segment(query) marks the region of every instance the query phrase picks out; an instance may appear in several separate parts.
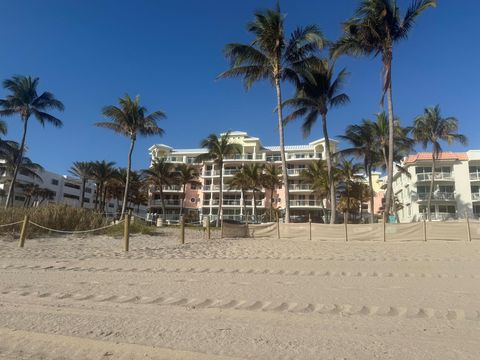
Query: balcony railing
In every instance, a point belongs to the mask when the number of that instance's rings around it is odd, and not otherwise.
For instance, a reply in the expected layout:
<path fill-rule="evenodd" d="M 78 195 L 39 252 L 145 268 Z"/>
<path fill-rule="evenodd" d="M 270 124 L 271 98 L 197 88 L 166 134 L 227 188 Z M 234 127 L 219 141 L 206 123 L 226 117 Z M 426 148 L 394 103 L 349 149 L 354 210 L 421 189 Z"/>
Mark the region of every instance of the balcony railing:
<path fill-rule="evenodd" d="M 480 180 L 480 173 L 478 172 L 472 172 L 474 173 L 470 173 L 470 180 L 475 181 Z"/>
<path fill-rule="evenodd" d="M 279 155 L 269 155 L 271 156 L 267 156 L 266 159 L 267 162 L 272 162 L 281 161 L 281 156 Z"/>
<path fill-rule="evenodd" d="M 223 205 L 228 206 L 240 206 L 241 202 L 239 199 L 224 199 L 223 201 Z"/>
<path fill-rule="evenodd" d="M 432 212 L 431 215 L 431 220 L 434 221 L 439 221 L 456 220 L 458 217 L 456 213 L 436 212 Z M 419 217 L 419 220 L 427 220 L 428 216 L 425 212 L 425 214 L 421 213 Z"/>
<path fill-rule="evenodd" d="M 223 173 L 226 177 L 227 176 L 233 175 L 239 172 L 241 170 L 237 169 L 225 169 Z"/>
<path fill-rule="evenodd" d="M 240 160 L 263 160 L 263 155 L 251 154 L 241 154 L 243 155 L 237 154 L 239 155 L 228 156 L 223 159 L 229 161 L 236 160 L 242 161 Z"/>
<path fill-rule="evenodd" d="M 455 200 L 455 194 L 452 192 L 434 192 L 432 195 L 432 199 L 435 200 Z M 428 200 L 429 194 L 427 193 L 418 193 L 418 199 L 421 200 Z"/>
<path fill-rule="evenodd" d="M 316 153 L 288 153 L 286 154 L 287 160 L 292 160 L 311 159 L 320 159 L 322 158 L 320 153 L 314 154 Z"/>
<path fill-rule="evenodd" d="M 480 201 L 480 192 L 476 192 L 472 193 L 472 200 L 475 201 Z"/>
<path fill-rule="evenodd" d="M 165 206 L 180 206 L 181 203 L 180 200 L 176 200 L 166 199 L 165 202 Z M 152 202 L 152 205 L 157 206 L 162 206 L 162 202 L 161 199 L 157 199 Z"/>
<path fill-rule="evenodd" d="M 184 160 L 183 156 L 162 156 L 164 157 L 159 157 L 159 159 L 165 159 L 166 162 L 179 163 L 183 163 L 184 161 Z"/>
<path fill-rule="evenodd" d="M 291 175 L 295 176 L 299 175 L 306 169 L 295 168 L 297 169 L 287 169 L 287 174 L 293 176 Z"/>
<path fill-rule="evenodd" d="M 248 206 L 252 206 L 253 202 L 252 200 L 245 200 L 245 205 Z M 256 206 L 262 206 L 262 200 L 256 200 Z"/>
<path fill-rule="evenodd" d="M 309 184 L 289 184 L 289 190 L 294 191 L 310 191 L 312 190 L 312 186 Z"/>
<path fill-rule="evenodd" d="M 204 175 L 205 177 L 218 176 L 220 175 L 220 172 L 217 170 L 208 170 L 204 172 Z"/>
<path fill-rule="evenodd" d="M 440 180 L 453 181 L 453 178 L 451 173 L 449 172 L 437 172 L 439 173 L 435 173 L 435 180 Z M 432 173 L 418 173 L 417 176 L 417 180 L 420 181 L 430 181 L 432 178 Z"/>
<path fill-rule="evenodd" d="M 207 191 L 218 191 L 220 190 L 220 186 L 218 185 L 204 185 L 204 190 Z"/>
<path fill-rule="evenodd" d="M 182 191 L 182 186 L 176 185 L 173 185 L 169 186 L 163 186 L 163 191 Z"/>
<path fill-rule="evenodd" d="M 290 206 L 295 207 L 313 207 L 322 206 L 322 202 L 317 200 L 290 200 Z"/>

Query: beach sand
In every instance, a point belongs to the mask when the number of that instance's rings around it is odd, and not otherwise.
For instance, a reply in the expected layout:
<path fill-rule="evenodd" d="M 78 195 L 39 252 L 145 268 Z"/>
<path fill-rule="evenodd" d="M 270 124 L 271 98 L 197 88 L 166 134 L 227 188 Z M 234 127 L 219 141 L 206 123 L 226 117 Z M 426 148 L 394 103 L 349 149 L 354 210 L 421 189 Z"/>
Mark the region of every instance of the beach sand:
<path fill-rule="evenodd" d="M 289 241 L 285 240 L 245 239 L 201 240 L 201 232 L 187 231 L 187 244 L 180 246 L 174 229 L 166 229 L 158 236 L 132 236 L 129 253 L 122 252 L 122 240 L 104 236 L 27 239 L 25 249 L 18 249 L 16 241 L 6 238 L 0 239 L 0 359 L 7 359 L 362 359 L 478 359 L 480 346 L 480 242 L 408 242 L 402 243 Z"/>

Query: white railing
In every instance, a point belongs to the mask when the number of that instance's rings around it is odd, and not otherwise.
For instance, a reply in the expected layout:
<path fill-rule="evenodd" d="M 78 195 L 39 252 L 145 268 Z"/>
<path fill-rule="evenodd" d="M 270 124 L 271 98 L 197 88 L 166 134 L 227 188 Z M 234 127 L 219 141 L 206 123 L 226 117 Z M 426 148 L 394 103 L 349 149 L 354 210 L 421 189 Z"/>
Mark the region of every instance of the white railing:
<path fill-rule="evenodd" d="M 225 169 L 223 173 L 226 177 L 227 176 L 233 175 L 239 172 L 241 170 L 237 169 Z"/>
<path fill-rule="evenodd" d="M 455 213 L 435 212 L 431 212 L 431 220 L 434 221 L 456 220 L 458 217 L 456 213 Z M 419 219 L 420 220 L 428 220 L 428 216 L 427 213 L 423 213 L 425 214 L 420 214 Z"/>
<path fill-rule="evenodd" d="M 238 154 L 239 155 L 228 156 L 223 159 L 229 161 L 234 160 L 263 160 L 263 155 L 245 154 L 242 155 Z"/>
<path fill-rule="evenodd" d="M 287 174 L 290 175 L 299 175 L 306 169 L 302 169 L 298 168 L 296 169 L 287 169 Z"/>
<path fill-rule="evenodd" d="M 271 156 L 267 156 L 266 159 L 267 162 L 272 162 L 281 161 L 281 156 L 279 155 L 269 155 Z"/>
<path fill-rule="evenodd" d="M 321 154 L 309 153 L 288 153 L 286 154 L 287 160 L 293 160 L 312 159 L 321 159 Z"/>
<path fill-rule="evenodd" d="M 183 163 L 184 161 L 184 160 L 183 156 L 166 156 L 162 157 L 159 157 L 159 159 L 165 159 L 165 161 L 175 163 Z"/>
<path fill-rule="evenodd" d="M 216 170 L 208 170 L 204 172 L 204 177 L 218 176 L 220 175 L 220 171 Z"/>
<path fill-rule="evenodd" d="M 472 172 L 474 173 L 470 173 L 470 180 L 477 181 L 475 180 L 480 180 L 480 173 L 478 172 Z"/>
<path fill-rule="evenodd" d="M 455 194 L 452 192 L 434 192 L 432 195 L 432 199 L 437 200 L 455 200 Z M 427 193 L 418 193 L 418 199 L 421 200 L 428 200 L 429 194 Z"/>
<path fill-rule="evenodd" d="M 218 185 L 204 185 L 204 190 L 207 191 L 218 191 L 220 190 L 220 186 Z"/>
<path fill-rule="evenodd" d="M 439 173 L 435 173 L 435 180 L 444 180 L 453 181 L 453 178 L 451 173 L 449 172 L 437 172 Z M 418 173 L 417 176 L 417 180 L 420 181 L 430 181 L 432 178 L 432 173 Z"/>
<path fill-rule="evenodd" d="M 240 206 L 241 202 L 239 199 L 224 199 L 223 201 L 223 205 L 228 206 Z"/>
<path fill-rule="evenodd" d="M 309 184 L 289 184 L 289 190 L 294 191 L 310 191 L 312 190 L 312 186 Z"/>
<path fill-rule="evenodd" d="M 172 200 L 166 199 L 165 202 L 165 206 L 180 206 L 181 203 L 180 200 Z M 162 201 L 159 199 L 152 201 L 152 205 L 158 206 L 162 206 Z"/>
<path fill-rule="evenodd" d="M 252 200 L 245 200 L 245 205 L 248 206 L 252 206 L 253 202 Z M 262 206 L 262 202 L 263 204 L 262 200 L 256 200 L 256 206 Z"/>
<path fill-rule="evenodd" d="M 290 200 L 290 206 L 295 207 L 295 206 L 300 207 L 313 207 L 322 206 L 322 202 L 317 200 Z"/>
<path fill-rule="evenodd" d="M 182 190 L 182 186 L 176 185 L 172 185 L 170 186 L 163 186 L 163 191 L 180 191 Z"/>

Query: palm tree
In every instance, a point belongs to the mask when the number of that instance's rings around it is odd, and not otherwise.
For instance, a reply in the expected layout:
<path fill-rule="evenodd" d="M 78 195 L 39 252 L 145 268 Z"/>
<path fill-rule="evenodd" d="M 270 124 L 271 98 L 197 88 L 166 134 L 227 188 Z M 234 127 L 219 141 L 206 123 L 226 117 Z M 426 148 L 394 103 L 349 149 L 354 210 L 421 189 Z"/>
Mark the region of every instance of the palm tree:
<path fill-rule="evenodd" d="M 392 91 L 392 73 L 393 51 L 394 45 L 407 37 L 418 16 L 428 8 L 436 6 L 436 0 L 413 0 L 402 18 L 396 0 L 362 0 L 359 5 L 354 16 L 344 24 L 344 34 L 331 48 L 332 57 L 337 57 L 342 54 L 357 56 L 382 56 L 382 73 L 383 77 L 382 104 L 386 94 L 388 105 L 389 130 L 388 179 L 386 209 L 387 214 L 391 211 L 394 153 L 394 117 Z"/>
<path fill-rule="evenodd" d="M 225 46 L 225 55 L 231 62 L 231 68 L 220 74 L 219 78 L 239 77 L 243 79 L 245 87 L 248 91 L 256 81 L 269 80 L 276 89 L 278 121 L 282 167 L 283 182 L 286 189 L 285 194 L 286 207 L 285 212 L 285 221 L 289 223 L 289 201 L 287 167 L 284 145 L 284 122 L 282 108 L 282 94 L 281 85 L 282 81 L 300 82 L 299 74 L 303 72 L 313 63 L 318 60 L 313 56 L 316 52 L 324 47 L 326 42 L 320 30 L 315 26 L 310 26 L 295 29 L 289 38 L 285 37 L 284 17 L 281 13 L 278 2 L 276 8 L 263 11 L 259 11 L 254 14 L 255 19 L 247 24 L 247 30 L 254 35 L 254 39 L 251 44 L 232 43 Z"/>
<path fill-rule="evenodd" d="M 370 189 L 373 189 L 372 172 L 376 164 L 379 162 L 379 154 L 378 150 L 379 146 L 375 133 L 374 123 L 372 121 L 363 119 L 361 124 L 349 125 L 346 130 L 344 135 L 338 136 L 342 139 L 348 142 L 351 147 L 341 151 L 342 154 L 347 155 L 352 155 L 363 159 L 363 168 L 368 179 Z M 371 223 L 373 223 L 375 217 L 373 209 L 374 209 L 374 195 L 371 194 L 370 199 L 371 219 Z"/>
<path fill-rule="evenodd" d="M 109 181 L 113 181 L 116 177 L 115 162 L 108 162 L 104 160 L 102 161 L 96 161 L 91 163 L 91 178 L 95 181 L 96 185 L 95 205 L 95 209 L 104 209 L 105 203 L 105 192 L 106 186 Z"/>
<path fill-rule="evenodd" d="M 166 220 L 166 208 L 164 195 L 163 191 L 164 187 L 169 186 L 175 183 L 175 174 L 174 172 L 175 168 L 174 164 L 171 163 L 162 158 L 163 159 L 155 159 L 152 163 L 150 168 L 142 171 L 143 175 L 148 183 L 158 189 L 160 196 L 162 204 L 162 218 L 165 223 Z"/>
<path fill-rule="evenodd" d="M 261 176 L 263 170 L 261 165 L 254 163 L 252 164 L 245 164 L 242 169 L 250 183 L 249 189 L 252 191 L 253 216 L 255 223 L 257 219 L 256 193 L 261 190 L 262 185 Z"/>
<path fill-rule="evenodd" d="M 222 216 L 223 196 L 223 165 L 225 157 L 241 153 L 242 150 L 240 144 L 231 143 L 229 138 L 230 134 L 230 130 L 218 137 L 216 134 L 211 134 L 201 142 L 201 147 L 206 149 L 207 153 L 199 155 L 197 158 L 198 161 L 212 161 L 219 169 L 219 204 L 216 225 L 218 227 Z"/>
<path fill-rule="evenodd" d="M 0 135 L 6 135 L 7 133 L 8 128 L 6 122 L 2 120 L 0 120 Z"/>
<path fill-rule="evenodd" d="M 342 92 L 342 88 L 348 75 L 345 68 L 340 71 L 336 77 L 334 77 L 334 68 L 333 63 L 324 62 L 314 68 L 311 72 L 310 76 L 304 77 L 297 89 L 295 96 L 284 103 L 285 106 L 291 106 L 294 110 L 290 115 L 285 118 L 285 122 L 291 121 L 299 117 L 304 117 L 302 128 L 305 137 L 309 136 L 312 128 L 319 117 L 321 117 L 323 134 L 325 139 L 325 154 L 329 179 L 329 183 L 333 184 L 333 168 L 330 141 L 327 124 L 327 115 L 330 109 L 347 104 L 350 100 L 347 94 Z M 330 191 L 330 201 L 332 212 L 330 221 L 333 224 L 336 218 L 335 214 L 336 202 L 335 191 Z"/>
<path fill-rule="evenodd" d="M 130 148 L 128 153 L 127 172 L 122 206 L 121 219 L 123 219 L 125 213 L 128 196 L 130 174 L 131 170 L 131 159 L 137 137 L 138 136 L 162 135 L 165 131 L 156 125 L 158 120 L 166 118 L 166 114 L 161 111 L 156 111 L 147 115 L 147 109 L 139 104 L 139 95 L 132 99 L 127 93 L 123 98 L 119 98 L 119 107 L 112 105 L 104 107 L 102 111 L 103 115 L 111 120 L 110 122 L 100 122 L 95 124 L 96 126 L 106 128 L 122 135 L 127 136 L 130 140 Z"/>
<path fill-rule="evenodd" d="M 39 96 L 37 92 L 37 87 L 39 82 L 39 78 L 33 78 L 29 76 L 18 76 L 18 75 L 3 81 L 3 87 L 10 92 L 5 99 L 0 99 L 0 116 L 10 116 L 16 114 L 20 115 L 21 120 L 23 123 L 23 131 L 21 143 L 19 149 L 19 153 L 12 177 L 12 181 L 8 193 L 5 208 L 9 207 L 13 202 L 13 189 L 12 187 L 15 183 L 22 161 L 25 147 L 29 118 L 33 115 L 40 123 L 43 127 L 47 123 L 57 127 L 62 127 L 62 121 L 46 111 L 55 110 L 64 111 L 64 105 L 49 92 L 44 92 Z"/>
<path fill-rule="evenodd" d="M 81 178 L 80 179 L 82 183 L 80 203 L 80 207 L 83 208 L 84 204 L 85 194 L 86 183 L 90 177 L 92 171 L 91 166 L 91 162 L 87 162 L 77 161 L 75 162 L 74 162 L 69 171 L 69 173 L 76 177 Z"/>
<path fill-rule="evenodd" d="M 243 166 L 240 171 L 236 172 L 233 177 L 228 184 L 230 189 L 240 190 L 242 195 L 243 202 L 242 204 L 243 208 L 243 212 L 246 220 L 248 218 L 246 202 L 246 193 L 251 187 L 251 182 L 250 178 L 246 172 L 245 172 Z"/>
<path fill-rule="evenodd" d="M 343 159 L 342 161 L 337 164 L 337 173 L 339 178 L 343 184 L 342 185 L 343 190 L 342 192 L 342 196 L 344 199 L 344 204 L 343 208 L 348 222 L 348 217 L 351 206 L 351 200 L 353 197 L 354 187 L 356 186 L 353 184 L 362 180 L 363 180 L 363 176 L 358 174 L 363 170 L 363 166 L 354 162 L 350 160 Z"/>
<path fill-rule="evenodd" d="M 451 117 L 442 118 L 441 111 L 439 105 L 425 109 L 423 114 L 417 117 L 414 121 L 412 132 L 414 140 L 422 144 L 423 148 L 426 149 L 430 144 L 432 147 L 432 171 L 428 201 L 427 206 L 427 212 L 428 220 L 431 221 L 431 213 L 430 209 L 434 185 L 435 179 L 435 170 L 436 162 L 443 150 L 442 151 L 441 141 L 443 141 L 450 145 L 457 141 L 463 144 L 467 144 L 467 139 L 465 136 L 458 133 L 458 119 Z"/>
<path fill-rule="evenodd" d="M 331 180 L 328 171 L 328 167 L 325 160 L 319 160 L 315 162 L 309 163 L 306 169 L 302 171 L 301 175 L 302 179 L 306 180 L 311 186 L 313 191 L 320 197 L 323 214 L 326 223 L 327 219 L 326 211 L 323 200 L 327 198 L 332 198 L 331 195 L 332 190 L 335 194 L 335 180 L 337 180 L 336 169 L 333 169 L 333 176 Z M 332 205 L 332 214 L 334 213 Z"/>
<path fill-rule="evenodd" d="M 261 175 L 261 183 L 264 188 L 269 190 L 270 198 L 270 221 L 272 221 L 273 208 L 274 196 L 275 189 L 279 187 L 282 183 L 281 176 L 282 173 L 280 168 L 273 163 L 269 163 L 264 165 L 263 169 L 263 173 Z"/>
<path fill-rule="evenodd" d="M 181 202 L 180 215 L 183 215 L 184 211 L 184 204 L 186 193 L 186 186 L 193 183 L 197 184 L 199 183 L 197 179 L 199 175 L 197 170 L 194 166 L 187 164 L 181 164 L 176 167 L 175 171 L 176 179 L 182 187 L 182 197 Z"/>
<path fill-rule="evenodd" d="M 42 182 L 42 178 L 37 174 L 44 168 L 39 164 L 35 163 L 29 158 L 24 155 L 24 150 L 22 153 L 21 147 L 17 142 L 11 141 L 4 141 L 4 145 L 0 150 L 0 157 L 4 160 L 0 164 L 0 173 L 5 174 L 5 182 L 9 182 L 9 192 L 11 192 L 11 199 L 13 204 L 15 189 L 17 182 L 15 175 L 15 172 Z M 22 160 L 19 162 L 19 157 Z M 7 196 L 7 202 L 8 200 L 8 194 Z"/>

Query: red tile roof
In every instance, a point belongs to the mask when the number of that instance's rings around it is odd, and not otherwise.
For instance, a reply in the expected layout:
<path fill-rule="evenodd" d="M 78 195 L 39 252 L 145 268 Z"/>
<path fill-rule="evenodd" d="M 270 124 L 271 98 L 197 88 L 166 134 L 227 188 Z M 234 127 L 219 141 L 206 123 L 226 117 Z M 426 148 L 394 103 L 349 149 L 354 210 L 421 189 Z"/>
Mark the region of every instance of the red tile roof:
<path fill-rule="evenodd" d="M 444 152 L 443 152 L 439 155 L 439 160 L 453 160 L 468 161 L 468 158 L 467 153 Z M 405 164 L 412 163 L 423 160 L 432 160 L 432 154 L 430 153 L 418 153 L 416 154 L 407 156 L 405 159 Z"/>

